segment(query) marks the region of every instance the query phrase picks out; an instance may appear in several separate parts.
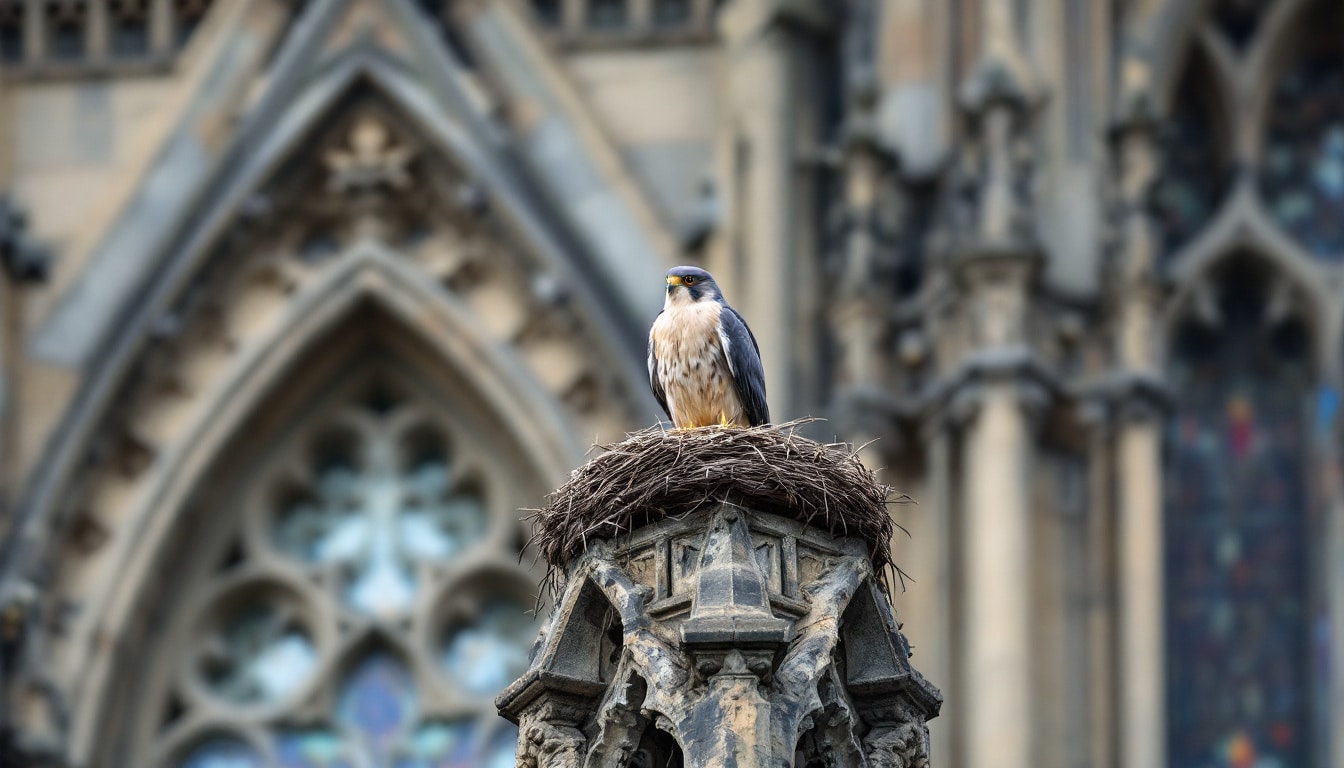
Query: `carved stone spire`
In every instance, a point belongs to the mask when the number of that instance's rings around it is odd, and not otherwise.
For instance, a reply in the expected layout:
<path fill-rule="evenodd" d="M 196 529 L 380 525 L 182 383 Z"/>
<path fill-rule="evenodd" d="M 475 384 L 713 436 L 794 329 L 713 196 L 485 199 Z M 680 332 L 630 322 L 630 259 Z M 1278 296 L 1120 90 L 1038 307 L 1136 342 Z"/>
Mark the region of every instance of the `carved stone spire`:
<path fill-rule="evenodd" d="M 613 539 L 592 542 L 566 569 L 568 575 L 549 626 L 543 631 L 531 668 L 496 700 L 502 714 L 520 725 L 518 765 L 530 768 L 619 768 L 672 764 L 692 768 L 777 768 L 784 765 L 923 768 L 929 764 L 927 721 L 938 713 L 942 696 L 909 665 L 910 650 L 870 564 L 869 543 L 773 514 L 725 503 L 712 503 L 685 517 L 657 520 Z"/>

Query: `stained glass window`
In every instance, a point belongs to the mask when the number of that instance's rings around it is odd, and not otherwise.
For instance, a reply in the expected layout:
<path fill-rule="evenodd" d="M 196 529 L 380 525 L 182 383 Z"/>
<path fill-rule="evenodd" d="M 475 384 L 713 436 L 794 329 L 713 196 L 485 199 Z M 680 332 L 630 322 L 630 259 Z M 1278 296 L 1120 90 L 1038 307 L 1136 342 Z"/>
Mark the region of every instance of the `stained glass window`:
<path fill-rule="evenodd" d="M 516 729 L 492 719 L 472 718 L 447 722 L 420 722 L 419 693 L 406 667 L 387 651 L 374 651 L 357 665 L 341 691 L 332 727 L 288 730 L 277 736 L 275 748 L 280 768 L 475 768 L 513 765 L 517 736 Z"/>
<path fill-rule="evenodd" d="M 472 693 L 488 695 L 500 690 L 527 669 L 527 650 L 535 632 L 526 612 L 526 607 L 514 600 L 492 600 L 475 616 L 470 617 L 470 621 L 450 630 L 444 654 L 444 664 L 451 676 Z"/>
<path fill-rule="evenodd" d="M 310 474 L 281 493 L 282 510 L 277 519 L 276 540 L 282 550 L 316 567 L 337 565 L 345 577 L 344 597 L 355 611 L 389 619 L 409 610 L 417 592 L 417 563 L 453 556 L 484 536 L 488 519 L 478 490 L 469 480 L 452 474 L 443 438 L 428 427 L 421 425 L 398 430 L 336 428 L 321 438 L 313 454 Z"/>
<path fill-rule="evenodd" d="M 263 598 L 248 605 L 244 611 L 231 617 L 211 635 L 201 656 L 201 669 L 208 686 L 221 697 L 235 704 L 254 704 L 274 702 L 284 699 L 306 682 L 317 663 L 316 652 L 307 631 L 298 620 L 291 604 Z"/>
<path fill-rule="evenodd" d="M 205 741 L 190 751 L 182 763 L 182 768 L 262 768 L 264 763 L 258 752 L 240 740 L 228 737 L 215 737 Z"/>
<path fill-rule="evenodd" d="M 1154 188 L 1154 217 L 1165 254 L 1169 256 L 1192 239 L 1213 217 L 1228 187 L 1231 177 L 1221 137 L 1214 129 L 1214 106 L 1209 79 L 1198 59 L 1187 65 L 1171 108 L 1168 130 L 1164 142 L 1163 173 Z"/>
<path fill-rule="evenodd" d="M 1339 31 L 1344 23 L 1344 6 L 1334 2 L 1317 3 L 1293 48 L 1296 59 L 1277 84 L 1266 116 L 1266 143 L 1261 173 L 1263 193 L 1271 214 L 1278 224 L 1315 255 L 1333 260 L 1344 259 L 1344 48 L 1339 45 Z"/>
<path fill-rule="evenodd" d="M 1191 323 L 1178 338 L 1171 379 L 1178 403 L 1170 428 L 1166 508 L 1167 676 L 1171 768 L 1248 768 L 1307 765 L 1309 710 L 1306 514 L 1304 410 L 1308 399 L 1307 342 L 1299 323 L 1267 319 L 1261 277 L 1239 274 L 1224 285 L 1217 330 Z"/>
<path fill-rule="evenodd" d="M 375 380 L 348 388 L 319 416 L 288 430 L 286 448 L 259 458 L 255 476 L 226 507 L 242 521 L 239 536 L 214 579 L 223 580 L 191 624 L 186 681 L 173 695 L 165 738 L 176 745 L 164 763 L 184 768 L 502 768 L 513 765 L 517 730 L 496 716 L 492 697 L 525 670 L 537 628 L 531 610 L 535 578 L 518 568 L 513 512 L 521 492 L 496 479 L 478 442 L 395 385 Z M 186 712 L 200 696 L 214 704 L 202 715 Z"/>

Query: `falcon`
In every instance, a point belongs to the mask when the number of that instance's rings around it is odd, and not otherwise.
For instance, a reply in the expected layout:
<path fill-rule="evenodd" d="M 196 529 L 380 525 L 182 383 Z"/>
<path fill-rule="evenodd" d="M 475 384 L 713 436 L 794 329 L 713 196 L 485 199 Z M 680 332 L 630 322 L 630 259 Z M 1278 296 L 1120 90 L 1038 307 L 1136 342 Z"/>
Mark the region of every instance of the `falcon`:
<path fill-rule="evenodd" d="M 727 304 L 711 273 L 697 267 L 679 266 L 667 272 L 665 302 L 650 331 L 648 345 L 648 367 L 653 394 L 676 428 L 711 426 L 758 426 L 769 422 L 763 369 L 757 342 L 739 313 Z"/>

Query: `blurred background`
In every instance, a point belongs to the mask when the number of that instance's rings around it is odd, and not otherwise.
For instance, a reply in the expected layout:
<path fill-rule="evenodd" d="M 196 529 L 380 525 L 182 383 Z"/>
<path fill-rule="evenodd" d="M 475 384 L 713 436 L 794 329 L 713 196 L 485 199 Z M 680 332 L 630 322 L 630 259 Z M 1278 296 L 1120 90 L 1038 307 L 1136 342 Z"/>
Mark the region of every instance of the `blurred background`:
<path fill-rule="evenodd" d="M 955 768 L 1326 768 L 1344 761 L 1344 498 L 1339 391 L 1344 337 L 1344 6 L 1322 0 L 0 0 L 0 765 L 350 768 L 512 766 L 516 730 L 495 715 L 492 697 L 526 668 L 539 570 L 527 552 L 527 513 L 589 450 L 662 417 L 647 388 L 643 345 L 670 265 L 709 267 L 760 338 L 775 418 L 825 416 L 812 435 L 866 443 L 864 458 L 916 501 L 893 512 L 910 533 L 892 544 L 908 579 L 894 597 L 920 669 L 948 698 L 932 732 L 934 765 Z"/>

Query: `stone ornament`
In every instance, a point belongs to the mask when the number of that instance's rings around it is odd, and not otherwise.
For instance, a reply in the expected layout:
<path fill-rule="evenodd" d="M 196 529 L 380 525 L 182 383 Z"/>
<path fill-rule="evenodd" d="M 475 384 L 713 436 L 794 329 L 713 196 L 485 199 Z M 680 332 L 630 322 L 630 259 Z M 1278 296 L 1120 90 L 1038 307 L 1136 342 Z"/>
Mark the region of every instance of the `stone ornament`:
<path fill-rule="evenodd" d="M 870 563 L 867 544 L 858 538 L 840 537 L 790 519 L 721 502 L 683 518 L 657 521 L 616 539 L 595 541 L 569 565 L 557 606 L 535 649 L 530 669 L 496 700 L 502 714 L 520 726 L 517 766 L 541 768 L 624 768 L 628 766 L 896 766 L 912 768 L 929 765 L 927 721 L 938 714 L 942 695 L 909 665 L 909 649 Z"/>

